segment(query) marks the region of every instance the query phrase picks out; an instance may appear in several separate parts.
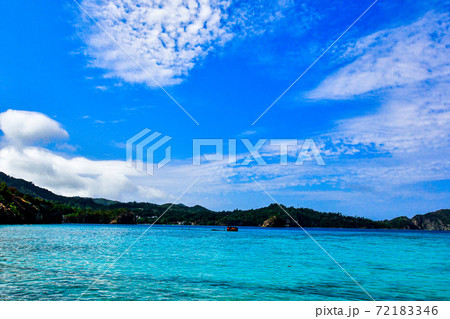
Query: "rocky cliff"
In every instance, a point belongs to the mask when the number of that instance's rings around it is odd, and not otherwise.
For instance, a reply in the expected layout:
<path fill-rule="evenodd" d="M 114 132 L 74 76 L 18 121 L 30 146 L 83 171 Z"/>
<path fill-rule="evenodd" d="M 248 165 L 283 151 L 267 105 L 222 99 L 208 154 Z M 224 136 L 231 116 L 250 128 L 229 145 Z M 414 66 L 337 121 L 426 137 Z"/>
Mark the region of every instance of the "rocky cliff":
<path fill-rule="evenodd" d="M 273 216 L 264 221 L 264 222 L 262 225 L 262 227 L 285 227 L 286 223 L 286 220 L 278 216 Z"/>
<path fill-rule="evenodd" d="M 433 230 L 446 231 L 450 231 L 450 209 L 444 209 L 422 215 L 417 215 L 412 218 L 412 222 L 417 229 L 424 230 Z"/>

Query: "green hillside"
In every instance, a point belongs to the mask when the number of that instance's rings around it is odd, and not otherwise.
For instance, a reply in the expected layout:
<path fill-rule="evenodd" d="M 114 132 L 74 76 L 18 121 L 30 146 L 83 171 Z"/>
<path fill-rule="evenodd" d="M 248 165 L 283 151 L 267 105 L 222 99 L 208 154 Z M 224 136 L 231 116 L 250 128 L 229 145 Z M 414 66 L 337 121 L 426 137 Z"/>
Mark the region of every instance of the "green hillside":
<path fill-rule="evenodd" d="M 298 226 L 283 210 L 287 212 L 303 227 L 357 228 L 374 229 L 407 229 L 430 230 L 450 230 L 450 210 L 446 209 L 421 215 L 416 215 L 411 219 L 404 216 L 395 218 L 391 220 L 377 221 L 361 217 L 346 216 L 340 213 L 325 213 L 306 208 L 283 207 L 273 204 L 259 209 L 214 212 L 198 205 L 191 207 L 181 204 L 172 205 L 169 211 L 170 204 L 159 205 L 150 203 L 140 203 L 134 202 L 124 203 L 102 199 L 60 196 L 24 180 L 14 178 L 0 172 L 0 224 L 69 223 L 135 223 L 148 224 L 156 222 L 162 224 L 230 226 L 298 227 Z"/>

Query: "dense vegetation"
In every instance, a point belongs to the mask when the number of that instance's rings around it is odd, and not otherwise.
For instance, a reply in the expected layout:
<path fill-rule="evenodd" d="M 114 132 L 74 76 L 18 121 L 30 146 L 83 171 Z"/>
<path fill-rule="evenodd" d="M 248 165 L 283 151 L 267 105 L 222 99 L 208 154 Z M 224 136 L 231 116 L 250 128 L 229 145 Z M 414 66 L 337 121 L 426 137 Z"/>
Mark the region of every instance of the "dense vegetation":
<path fill-rule="evenodd" d="M 60 196 L 26 181 L 10 177 L 0 172 L 0 206 L 0 224 L 69 223 L 121 223 L 125 224 L 136 223 L 145 223 L 199 225 L 236 226 L 299 227 L 283 210 L 291 216 L 303 227 L 367 228 L 372 229 L 378 228 L 395 229 L 431 229 L 450 230 L 450 210 L 443 210 L 423 215 L 417 215 L 411 219 L 406 217 L 398 217 L 391 220 L 375 221 L 361 217 L 346 216 L 340 213 L 323 213 L 308 208 L 280 207 L 275 204 L 260 209 L 225 211 L 215 212 L 200 206 L 189 207 L 181 204 L 175 205 L 166 204 L 162 205 L 135 202 L 123 203 L 102 199 Z"/>
<path fill-rule="evenodd" d="M 13 188 L 8 188 L 6 184 L 2 182 L 0 185 L 0 224 L 23 223 L 60 223 L 62 215 L 73 211 L 71 208 L 57 203 L 53 203 L 27 195 L 22 194 Z"/>
<path fill-rule="evenodd" d="M 437 211 L 428 213 L 423 215 L 417 215 L 413 217 L 412 221 L 416 228 L 421 229 L 438 229 L 450 231 L 450 209 L 442 209 Z"/>
<path fill-rule="evenodd" d="M 9 187 L 13 187 L 21 193 L 27 195 L 47 200 L 47 201 L 56 202 L 67 205 L 72 207 L 76 207 L 95 210 L 96 209 L 103 209 L 110 204 L 118 203 L 117 202 L 104 199 L 97 199 L 78 197 L 67 197 L 55 194 L 48 190 L 37 186 L 30 182 L 22 179 L 18 179 L 7 175 L 0 171 L 0 182 L 5 182 Z"/>
<path fill-rule="evenodd" d="M 97 211 L 77 207 L 73 207 L 57 202 L 53 202 L 21 193 L 16 189 L 12 187 L 8 187 L 5 182 L 0 182 L 0 224 L 46 224 L 67 222 L 88 223 L 135 223 L 134 215 L 124 209 L 118 209 Z"/>
<path fill-rule="evenodd" d="M 158 222 L 165 224 L 173 224 L 179 222 L 186 224 L 217 225 L 226 226 L 261 226 L 267 220 L 275 216 L 285 221 L 286 226 L 298 227 L 277 204 L 271 204 L 270 206 L 258 209 L 215 212 L 198 207 L 194 211 L 188 208 L 181 209 L 179 207 L 166 213 Z M 286 211 L 304 227 L 331 227 L 354 228 L 383 228 L 386 226 L 381 222 L 376 222 L 365 218 L 345 216 L 339 213 L 323 213 L 312 210 L 313 209 L 286 207 L 282 206 Z M 144 208 L 141 212 L 138 220 L 144 220 L 149 222 L 147 211 Z"/>

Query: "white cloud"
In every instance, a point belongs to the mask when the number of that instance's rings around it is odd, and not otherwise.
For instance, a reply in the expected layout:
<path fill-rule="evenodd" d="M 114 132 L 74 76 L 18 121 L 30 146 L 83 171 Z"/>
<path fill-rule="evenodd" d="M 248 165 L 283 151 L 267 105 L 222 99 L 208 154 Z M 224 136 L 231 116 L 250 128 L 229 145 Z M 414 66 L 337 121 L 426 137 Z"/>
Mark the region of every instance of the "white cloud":
<path fill-rule="evenodd" d="M 172 162 L 169 167 L 155 176 L 149 176 L 129 167 L 127 163 L 119 160 L 97 161 L 82 157 L 69 157 L 35 145 L 37 143 L 68 137 L 68 133 L 61 128 L 61 124 L 41 113 L 11 110 L 0 114 L 0 127 L 4 133 L 6 138 L 0 150 L 0 170 L 12 176 L 32 181 L 37 185 L 48 189 L 58 194 L 70 196 L 104 197 L 121 201 L 138 200 L 164 203 L 175 200 L 197 177 L 201 177 L 202 181 L 209 185 L 197 188 L 205 191 L 211 186 L 216 189 L 220 188 L 226 178 L 231 175 L 228 168 L 216 163 L 203 165 L 202 167 L 192 167 L 192 161 Z M 56 147 L 61 151 L 67 150 L 73 153 L 76 149 L 66 144 L 62 144 Z M 199 192 L 192 190 L 194 194 Z"/>
<path fill-rule="evenodd" d="M 327 78 L 313 91 L 309 93 L 309 97 L 324 99 L 349 99 L 361 94 L 372 92 L 379 97 L 380 105 L 367 114 L 338 121 L 331 132 L 318 137 L 316 141 L 323 140 L 321 147 L 327 166 L 319 170 L 312 170 L 312 175 L 301 177 L 311 182 L 315 179 L 318 184 L 337 194 L 354 206 L 358 204 L 348 191 L 371 201 L 369 194 L 375 194 L 385 202 L 389 201 L 399 207 L 398 200 L 405 199 L 412 203 L 422 204 L 418 199 L 425 201 L 434 196 L 438 207 L 444 202 L 439 194 L 432 194 L 421 188 L 422 183 L 447 180 L 450 172 L 449 148 L 450 138 L 450 67 L 448 58 L 450 42 L 449 29 L 449 14 L 429 13 L 415 23 L 390 30 L 381 31 L 365 37 L 346 49 L 344 59 L 348 62 L 332 75 Z"/>
<path fill-rule="evenodd" d="M 329 99 L 351 98 L 356 95 L 382 89 L 376 93 L 381 97 L 381 106 L 370 114 L 339 121 L 333 133 L 327 135 L 335 145 L 323 148 L 333 156 L 357 154 L 358 150 L 394 156 L 396 161 L 401 157 L 409 156 L 411 160 L 433 156 L 444 162 L 447 157 L 450 134 L 448 128 L 450 124 L 450 64 L 448 59 L 450 43 L 449 28 L 449 15 L 430 12 L 414 23 L 389 30 L 380 31 L 363 38 L 347 48 L 344 57 L 355 59 L 324 80 L 320 86 L 309 94 L 310 97 Z"/>
<path fill-rule="evenodd" d="M 37 185 L 48 189 L 58 194 L 69 196 L 100 197 L 123 201 L 145 201 L 163 203 L 175 200 L 195 179 L 200 178 L 199 183 L 184 196 L 182 202 L 188 202 L 194 204 L 201 202 L 203 197 L 212 190 L 219 193 L 226 193 L 233 189 L 232 185 L 227 183 L 227 179 L 233 176 L 233 172 L 224 162 L 207 164 L 200 166 L 193 166 L 191 161 L 173 161 L 163 169 L 152 176 L 141 173 L 128 166 L 127 162 L 118 160 L 98 161 L 80 157 L 66 157 L 46 149 L 32 146 L 20 147 L 11 145 L 0 148 L 0 163 L 1 171 L 12 176 L 32 181 Z"/>
<path fill-rule="evenodd" d="M 138 192 L 141 197 L 145 200 L 160 200 L 167 201 L 177 199 L 165 192 L 159 189 L 153 187 L 143 186 L 137 186 Z"/>
<path fill-rule="evenodd" d="M 60 124 L 47 116 L 41 113 L 25 111 L 11 110 L 7 110 L 6 112 L 0 113 L 0 129 L 9 143 L 25 145 L 31 145 L 37 143 L 45 143 L 57 140 L 65 139 L 69 137 L 68 133 L 64 130 Z"/>
<path fill-rule="evenodd" d="M 125 174 L 134 172 L 127 168 L 125 164 L 119 161 L 92 161 L 82 157 L 68 158 L 63 157 L 43 148 L 33 147 L 18 148 L 13 146 L 10 146 L 0 149 L 0 166 L 4 172 L 13 176 L 23 178 L 34 182 L 38 185 L 49 189 L 59 194 L 74 196 L 82 196 L 105 197 L 116 199 L 122 198 L 122 192 L 127 189 L 136 192 L 136 188 Z"/>
<path fill-rule="evenodd" d="M 348 47 L 342 58 L 355 60 L 353 62 L 340 69 L 334 74 L 325 79 L 317 88 L 308 94 L 308 98 L 319 99 L 342 99 L 384 88 L 396 87 L 422 81 L 450 75 L 450 63 L 448 58 L 450 53 L 450 14 L 438 14 L 430 12 L 422 18 L 414 23 L 393 29 L 380 31 L 365 37 Z"/>
<path fill-rule="evenodd" d="M 233 4 L 230 9 L 230 20 L 228 23 L 229 27 L 233 29 L 241 37 L 257 35 L 262 35 L 275 29 L 278 22 L 286 17 L 287 12 L 295 6 L 295 2 L 292 0 L 264 0 L 260 1 L 256 1 L 242 2 L 238 4 Z M 313 10 L 312 6 L 308 6 L 309 12 L 302 12 L 301 18 L 302 26 L 304 22 L 303 20 L 311 18 Z"/>
<path fill-rule="evenodd" d="M 222 0 L 195 0 L 147 1 L 139 2 L 124 0 L 105 0 L 101 1 L 83 0 L 81 4 L 118 43 L 162 85 L 178 84 L 190 69 L 217 44 L 227 42 L 231 37 L 223 23 L 225 12 L 230 3 Z M 157 85 L 101 30 L 90 21 L 85 15 L 80 26 L 84 34 L 83 38 L 87 45 L 87 52 L 92 59 L 92 65 L 107 70 L 107 76 L 117 77 L 132 83 L 144 83 L 153 87 Z"/>
<path fill-rule="evenodd" d="M 348 211 L 353 207 L 366 207 L 367 201 L 378 200 L 382 196 L 385 202 L 395 198 L 413 197 L 416 201 L 431 194 L 421 191 L 404 191 L 404 187 L 416 183 L 440 180 L 448 176 L 450 168 L 445 151 L 445 136 L 433 135 L 435 141 L 434 146 L 439 156 L 417 157 L 421 147 L 414 149 L 413 155 L 407 153 L 408 148 L 401 148 L 397 144 L 389 146 L 392 156 L 376 158 L 360 159 L 351 157 L 343 159 L 335 156 L 340 152 L 335 150 L 331 158 L 325 158 L 327 166 L 319 166 L 310 161 L 301 166 L 294 166 L 291 156 L 296 160 L 296 154 L 290 154 L 290 165 L 281 167 L 277 161 L 268 162 L 267 166 L 230 166 L 227 160 L 206 162 L 199 166 L 192 166 L 192 159 L 182 160 L 174 160 L 151 176 L 138 172 L 133 168 L 128 167 L 126 162 L 119 160 L 98 161 L 80 157 L 67 157 L 44 148 L 11 144 L 0 148 L 0 167 L 2 171 L 15 177 L 29 180 L 58 194 L 69 196 L 103 197 L 123 201 L 144 201 L 162 203 L 174 201 L 195 179 L 200 178 L 197 184 L 180 201 L 189 205 L 201 204 L 214 209 L 252 207 L 265 204 L 267 199 L 251 178 L 262 181 L 266 189 L 282 202 L 295 200 L 296 194 L 312 195 L 319 194 L 316 202 L 333 201 L 335 207 L 347 207 Z M 369 118 L 349 120 L 340 124 L 340 132 L 349 136 L 362 137 L 361 133 L 366 126 L 381 120 L 375 115 Z M 433 120 L 421 118 L 431 126 L 444 125 Z M 389 131 L 396 131 L 389 128 L 381 140 L 389 142 Z M 361 142 L 365 143 L 373 140 L 373 136 L 367 135 Z M 253 201 L 247 199 L 255 194 L 261 195 Z M 238 154 L 238 158 L 242 159 L 248 154 Z M 439 193 L 434 200 L 441 203 L 443 198 L 437 198 Z M 448 100 L 447 95 L 443 95 L 441 99 Z M 435 106 L 433 112 L 441 112 Z M 424 127 L 416 127 L 420 131 L 424 131 Z M 407 133 L 406 129 L 397 134 Z M 356 126 L 361 120 L 361 127 Z M 269 151 L 266 156 L 273 156 Z M 412 119 L 415 113 L 411 112 Z"/>
<path fill-rule="evenodd" d="M 107 91 L 108 89 L 108 87 L 106 86 L 96 86 L 95 88 L 98 90 L 103 91 Z"/>
<path fill-rule="evenodd" d="M 373 114 L 347 119 L 339 122 L 334 138 L 344 139 L 350 145 L 368 145 L 372 144 L 380 151 L 387 151 L 393 154 L 414 154 L 422 156 L 426 153 L 432 153 L 436 156 L 442 156 L 448 149 L 450 138 L 450 91 L 449 76 L 436 83 L 418 84 L 396 89 L 389 92 L 382 107 Z"/>

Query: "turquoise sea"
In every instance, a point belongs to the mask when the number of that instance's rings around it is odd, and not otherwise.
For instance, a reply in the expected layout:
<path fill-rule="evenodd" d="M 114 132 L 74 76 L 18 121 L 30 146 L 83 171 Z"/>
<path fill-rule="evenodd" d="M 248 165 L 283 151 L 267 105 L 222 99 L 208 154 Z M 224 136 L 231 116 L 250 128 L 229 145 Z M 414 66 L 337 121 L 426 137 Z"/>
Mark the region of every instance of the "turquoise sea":
<path fill-rule="evenodd" d="M 270 229 L 251 227 L 240 227 L 238 232 L 210 231 L 221 227 L 154 226 L 82 296 L 81 300 L 369 300 L 367 295 L 300 229 Z M 0 300 L 75 300 L 146 230 L 147 225 L 40 225 L 0 226 Z M 450 232 L 322 229 L 308 229 L 311 235 L 377 300 L 450 300 Z"/>

